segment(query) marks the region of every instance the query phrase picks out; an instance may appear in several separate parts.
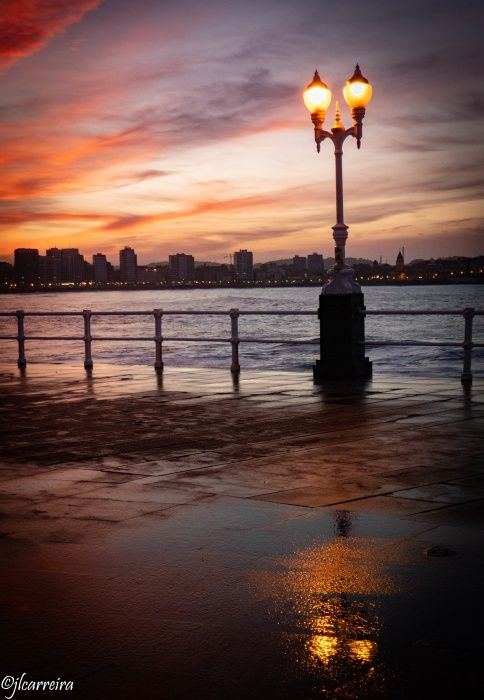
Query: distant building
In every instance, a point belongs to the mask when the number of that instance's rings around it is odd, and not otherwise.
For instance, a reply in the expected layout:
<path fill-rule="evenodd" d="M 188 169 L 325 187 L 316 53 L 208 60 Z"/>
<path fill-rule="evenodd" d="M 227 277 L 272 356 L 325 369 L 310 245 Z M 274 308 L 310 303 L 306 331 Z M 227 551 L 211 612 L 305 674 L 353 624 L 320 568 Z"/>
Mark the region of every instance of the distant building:
<path fill-rule="evenodd" d="M 200 282 L 221 282 L 230 281 L 231 277 L 231 273 L 229 267 L 226 265 L 201 265 L 195 269 L 195 279 Z"/>
<path fill-rule="evenodd" d="M 135 250 L 125 245 L 125 248 L 119 252 L 120 266 L 120 281 L 135 285 L 137 281 L 137 256 Z"/>
<path fill-rule="evenodd" d="M 56 284 L 56 268 L 55 261 L 51 258 L 47 256 L 39 256 L 39 271 L 40 281 L 42 284 L 49 285 Z M 60 277 L 59 282 L 60 284 Z"/>
<path fill-rule="evenodd" d="M 79 249 L 73 248 L 69 248 L 67 249 L 61 249 L 60 253 L 61 255 L 61 268 L 62 282 L 67 283 L 78 283 L 84 281 L 84 257 L 79 253 Z"/>
<path fill-rule="evenodd" d="M 306 257 L 295 255 L 292 260 L 292 271 L 295 276 L 300 277 L 304 277 L 307 270 L 307 262 Z"/>
<path fill-rule="evenodd" d="M 270 261 L 270 262 L 259 264 L 254 270 L 254 277 L 257 282 L 274 282 L 282 280 L 285 274 L 285 270 L 278 266 L 276 262 Z"/>
<path fill-rule="evenodd" d="M 93 264 L 92 264 L 87 261 L 83 259 L 83 273 L 82 280 L 85 281 L 94 282 L 94 268 Z"/>
<path fill-rule="evenodd" d="M 108 283 L 108 263 L 105 254 L 98 253 L 93 256 L 93 272 L 94 282 L 99 284 Z"/>
<path fill-rule="evenodd" d="M 40 258 L 38 249 L 19 248 L 14 251 L 14 263 L 16 280 L 19 285 L 25 285 L 38 284 L 40 280 Z"/>
<path fill-rule="evenodd" d="M 399 251 L 396 259 L 395 270 L 396 275 L 397 279 L 401 280 L 405 280 L 407 277 L 405 271 L 404 253 L 404 249 L 401 250 L 403 251 Z"/>
<path fill-rule="evenodd" d="M 195 264 L 194 258 L 192 255 L 180 253 L 169 256 L 169 269 L 171 281 L 180 282 L 190 282 L 194 280 Z"/>
<path fill-rule="evenodd" d="M 147 266 L 138 266 L 137 275 L 138 283 L 149 284 L 159 284 L 163 281 L 165 281 L 166 276 L 163 266 L 157 266 L 149 265 Z"/>
<path fill-rule="evenodd" d="M 320 277 L 324 274 L 325 271 L 323 258 L 322 254 L 314 253 L 307 256 L 307 268 L 308 274 L 313 276 Z"/>
<path fill-rule="evenodd" d="M 46 254 L 43 260 L 43 274 L 44 282 L 48 284 L 52 284 L 56 285 L 62 283 L 62 269 L 61 250 L 57 248 L 51 248 L 46 250 Z"/>
<path fill-rule="evenodd" d="M 237 281 L 253 281 L 254 277 L 253 260 L 253 253 L 245 249 L 241 249 L 240 251 L 234 253 L 234 265 L 235 277 Z"/>
<path fill-rule="evenodd" d="M 0 284 L 6 285 L 14 282 L 15 280 L 14 268 L 11 264 L 5 261 L 0 261 Z"/>

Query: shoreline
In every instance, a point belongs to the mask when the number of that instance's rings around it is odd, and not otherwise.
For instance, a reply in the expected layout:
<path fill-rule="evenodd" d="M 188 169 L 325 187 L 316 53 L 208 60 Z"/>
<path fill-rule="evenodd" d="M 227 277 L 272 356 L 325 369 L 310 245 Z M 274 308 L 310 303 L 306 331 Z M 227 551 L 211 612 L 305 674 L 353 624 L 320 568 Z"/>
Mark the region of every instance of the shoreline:
<path fill-rule="evenodd" d="M 230 283 L 216 284 L 196 283 L 198 284 L 150 285 L 94 286 L 84 285 L 80 286 L 54 287 L 24 289 L 0 290 L 0 295 L 25 294 L 48 293 L 95 292 L 118 291 L 156 291 L 193 290 L 202 289 L 206 290 L 274 288 L 292 288 L 317 287 L 324 285 L 326 281 L 317 282 L 271 283 L 256 283 L 234 284 Z M 411 287 L 434 286 L 484 285 L 484 279 L 460 279 L 435 282 L 430 280 L 412 281 L 374 281 L 358 282 L 361 287 Z"/>

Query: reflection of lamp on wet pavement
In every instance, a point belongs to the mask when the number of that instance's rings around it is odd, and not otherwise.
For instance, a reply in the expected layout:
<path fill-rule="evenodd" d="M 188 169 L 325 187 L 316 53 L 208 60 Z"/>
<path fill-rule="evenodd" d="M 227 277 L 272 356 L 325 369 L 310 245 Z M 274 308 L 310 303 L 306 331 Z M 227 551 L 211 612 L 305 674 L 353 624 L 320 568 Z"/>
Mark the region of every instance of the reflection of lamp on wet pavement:
<path fill-rule="evenodd" d="M 371 620 L 373 609 L 364 598 L 354 598 L 345 594 L 322 595 L 318 603 L 318 616 L 311 620 L 311 626 L 314 633 L 309 639 L 306 646 L 312 656 L 326 664 L 330 664 L 332 657 L 338 655 L 340 661 L 347 656 L 349 660 L 371 661 L 377 649 L 377 643 L 372 639 L 368 639 L 369 635 L 374 635 L 376 631 L 374 622 Z"/>
<path fill-rule="evenodd" d="M 348 537 L 351 531 L 352 525 L 352 521 L 351 512 L 342 510 L 342 511 L 337 510 L 334 515 L 335 519 L 335 529 L 338 536 L 343 537 Z"/>
<path fill-rule="evenodd" d="M 353 270 L 345 264 L 345 249 L 348 227 L 344 222 L 342 164 L 343 144 L 348 136 L 355 137 L 359 149 L 362 136 L 362 123 L 367 106 L 372 96 L 372 87 L 357 65 L 353 75 L 347 82 L 343 90 L 344 97 L 351 110 L 353 125 L 346 130 L 341 121 L 338 103 L 336 103 L 335 122 L 330 132 L 323 129 L 327 109 L 331 101 L 331 91 L 321 79 L 317 70 L 304 93 L 304 102 L 310 112 L 318 153 L 323 140 L 330 139 L 334 146 L 336 173 L 336 224 L 332 227 L 335 244 L 335 265 L 329 282 L 323 286 L 320 297 L 319 315 L 321 327 L 321 357 L 314 367 L 315 382 L 328 377 L 344 377 L 367 376 L 371 375 L 371 364 L 364 354 L 364 301 L 360 286 L 353 280 Z"/>
<path fill-rule="evenodd" d="M 300 552 L 295 567 L 294 578 L 289 572 L 290 588 L 296 595 L 296 610 L 301 617 L 301 640 L 305 654 L 299 656 L 300 662 L 310 675 L 323 680 L 326 692 L 345 688 L 346 697 L 368 697 L 383 684 L 383 670 L 377 658 L 379 633 L 381 624 L 378 613 L 378 597 L 389 586 L 377 563 L 367 559 L 369 551 L 359 539 L 339 539 L 322 548 L 313 548 Z"/>
<path fill-rule="evenodd" d="M 283 638 L 288 664 L 293 664 L 306 673 L 312 687 L 319 687 L 328 694 L 323 697 L 385 697 L 378 692 L 386 686 L 385 669 L 379 654 L 378 642 L 381 631 L 380 600 L 396 591 L 396 585 L 388 572 L 389 544 L 344 535 L 336 537 L 325 545 L 308 547 L 298 551 L 290 558 L 280 560 L 277 571 L 265 576 L 263 584 L 270 586 L 269 594 L 284 630 Z M 338 694 L 344 686 L 346 694 Z"/>

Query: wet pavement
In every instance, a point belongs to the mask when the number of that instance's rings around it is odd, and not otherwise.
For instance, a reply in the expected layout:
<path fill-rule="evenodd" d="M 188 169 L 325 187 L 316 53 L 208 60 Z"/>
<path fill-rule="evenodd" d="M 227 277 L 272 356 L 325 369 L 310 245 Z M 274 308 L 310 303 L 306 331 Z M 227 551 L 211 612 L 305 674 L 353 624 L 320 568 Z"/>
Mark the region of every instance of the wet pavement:
<path fill-rule="evenodd" d="M 1 370 L 0 550 L 3 564 L 0 586 L 2 679 L 6 676 L 75 681 L 70 697 L 171 699 L 280 698 L 479 698 L 484 690 L 481 651 L 484 578 L 484 511 L 483 382 L 464 392 L 458 379 L 429 380 L 383 375 L 368 383 L 315 386 L 307 374 L 275 372 L 244 372 L 236 385 L 225 371 L 168 369 L 162 379 L 149 368 L 97 366 L 89 378 L 79 368 L 30 365 L 24 377 L 10 367 Z"/>

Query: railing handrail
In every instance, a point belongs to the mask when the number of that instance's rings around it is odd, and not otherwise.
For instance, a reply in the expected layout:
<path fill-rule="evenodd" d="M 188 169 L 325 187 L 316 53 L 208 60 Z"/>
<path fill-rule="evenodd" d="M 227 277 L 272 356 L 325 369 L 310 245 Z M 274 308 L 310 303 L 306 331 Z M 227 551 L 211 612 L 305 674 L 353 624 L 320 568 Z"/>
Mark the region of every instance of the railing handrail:
<path fill-rule="evenodd" d="M 154 341 L 156 350 L 155 369 L 160 372 L 164 370 L 162 347 L 163 341 L 180 342 L 231 343 L 232 349 L 231 371 L 237 373 L 240 369 L 238 349 L 240 343 L 287 344 L 320 344 L 320 339 L 240 337 L 238 331 L 238 317 L 243 316 L 317 316 L 317 311 L 299 310 L 242 310 L 233 308 L 229 310 L 200 310 L 156 309 L 148 311 L 93 311 L 89 310 L 75 311 L 24 311 L 0 312 L 0 317 L 17 317 L 17 336 L 9 335 L 0 336 L 0 340 L 16 340 L 18 344 L 18 367 L 26 367 L 25 340 L 48 341 L 84 341 L 84 368 L 91 369 L 93 365 L 91 347 L 93 341 L 135 341 L 139 342 Z M 436 347 L 458 347 L 464 350 L 464 364 L 461 376 L 463 381 L 472 381 L 471 364 L 473 348 L 484 347 L 484 343 L 473 343 L 473 320 L 475 316 L 484 316 L 484 310 L 467 307 L 460 309 L 374 309 L 360 311 L 364 315 L 400 315 L 421 316 L 439 315 L 444 316 L 457 315 L 465 317 L 464 341 L 430 341 L 410 340 L 388 341 L 366 341 L 367 346 Z M 162 336 L 162 318 L 167 315 L 222 316 L 229 316 L 231 321 L 231 333 L 229 337 L 191 336 Z M 155 336 L 99 336 L 91 334 L 91 320 L 93 316 L 148 316 L 155 319 Z M 24 322 L 26 317 L 52 317 L 75 316 L 83 317 L 84 327 L 84 334 L 77 336 L 50 336 L 26 335 Z"/>
<path fill-rule="evenodd" d="M 459 309 L 367 309 L 361 313 L 365 315 L 462 315 L 467 312 L 467 308 Z M 298 315 L 317 316 L 317 311 L 301 310 L 248 310 L 238 309 L 239 316 L 246 315 Z M 229 314 L 230 310 L 173 310 L 163 309 L 162 316 L 171 315 L 220 315 L 225 316 Z M 134 311 L 91 311 L 91 316 L 153 316 L 153 310 L 145 311 Z M 23 311 L 24 316 L 82 316 L 84 311 Z M 16 317 L 17 311 L 10 312 L 0 312 L 0 317 Z M 473 316 L 484 315 L 484 309 L 472 309 Z"/>

